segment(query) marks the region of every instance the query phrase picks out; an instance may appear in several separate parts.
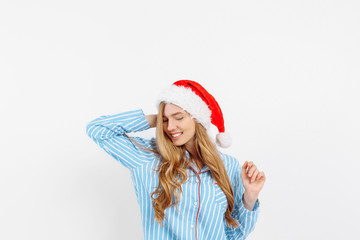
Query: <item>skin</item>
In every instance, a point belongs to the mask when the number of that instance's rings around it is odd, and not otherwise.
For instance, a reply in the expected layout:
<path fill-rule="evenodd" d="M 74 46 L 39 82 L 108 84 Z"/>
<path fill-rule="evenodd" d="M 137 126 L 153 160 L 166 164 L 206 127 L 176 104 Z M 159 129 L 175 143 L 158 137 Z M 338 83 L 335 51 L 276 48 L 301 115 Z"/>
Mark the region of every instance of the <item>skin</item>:
<path fill-rule="evenodd" d="M 169 103 L 165 105 L 163 116 L 163 129 L 164 131 L 172 141 L 174 145 L 179 146 L 185 145 L 186 150 L 190 153 L 191 157 L 199 170 L 201 170 L 203 166 L 202 162 L 201 162 L 197 156 L 195 146 L 195 119 L 191 117 L 192 116 L 181 108 L 173 104 Z M 179 136 L 174 138 L 174 134 L 182 134 Z"/>
<path fill-rule="evenodd" d="M 191 117 L 191 115 L 176 105 L 169 103 L 167 103 L 164 109 L 163 116 L 164 121 L 163 124 L 165 132 L 176 146 L 180 146 L 185 145 L 186 150 L 189 152 L 198 169 L 202 169 L 204 165 L 197 156 L 195 146 L 195 119 Z M 251 211 L 255 204 L 260 192 L 264 185 L 266 178 L 263 171 L 260 172 L 252 161 L 246 161 L 242 166 L 241 178 L 245 190 L 244 195 L 244 204 L 245 208 Z M 150 127 L 156 127 L 156 123 L 157 115 L 145 115 Z M 176 138 L 173 134 L 182 134 Z"/>
<path fill-rule="evenodd" d="M 243 185 L 245 190 L 244 195 L 244 204 L 245 208 L 251 211 L 253 208 L 258 198 L 260 192 L 264 185 L 266 179 L 265 175 L 263 171 L 260 172 L 257 168 L 255 164 L 251 161 L 250 162 L 246 161 L 243 165 L 242 168 L 241 177 Z"/>

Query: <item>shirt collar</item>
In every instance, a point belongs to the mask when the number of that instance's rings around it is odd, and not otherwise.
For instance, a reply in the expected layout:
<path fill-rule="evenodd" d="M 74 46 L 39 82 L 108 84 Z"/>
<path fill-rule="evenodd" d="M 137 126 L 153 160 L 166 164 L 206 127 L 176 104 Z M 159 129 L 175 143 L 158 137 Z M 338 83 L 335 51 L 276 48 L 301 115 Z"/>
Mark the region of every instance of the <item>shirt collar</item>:
<path fill-rule="evenodd" d="M 189 169 L 191 169 L 197 173 L 201 173 L 199 174 L 206 172 L 210 170 L 206 165 L 202 168 L 200 172 L 197 172 L 198 169 L 197 168 L 195 164 L 191 161 L 190 164 L 191 168 Z M 190 161 L 190 155 L 188 151 L 186 150 L 185 149 L 186 160 L 189 161 Z"/>

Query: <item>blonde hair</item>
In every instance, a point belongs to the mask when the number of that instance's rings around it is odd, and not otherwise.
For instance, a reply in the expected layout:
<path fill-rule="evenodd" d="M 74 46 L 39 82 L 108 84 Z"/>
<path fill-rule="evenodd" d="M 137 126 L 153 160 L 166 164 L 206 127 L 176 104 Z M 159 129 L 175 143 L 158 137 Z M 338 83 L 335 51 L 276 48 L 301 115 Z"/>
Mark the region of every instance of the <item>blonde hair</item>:
<path fill-rule="evenodd" d="M 179 198 L 182 193 L 181 185 L 187 180 L 187 172 L 186 170 L 189 166 L 189 161 L 184 161 L 185 157 L 185 146 L 175 146 L 163 130 L 163 111 L 166 104 L 167 103 L 161 102 L 159 108 L 159 112 L 157 117 L 156 138 L 158 149 L 158 153 L 160 156 L 160 164 L 157 170 L 159 173 L 159 182 L 157 188 L 151 195 L 153 202 L 153 206 L 155 213 L 155 219 L 162 225 L 165 216 L 164 212 L 166 208 L 177 205 Z M 225 214 L 226 223 L 230 226 L 238 227 L 238 223 L 231 215 L 234 205 L 234 196 L 232 187 L 224 165 L 219 153 L 215 145 L 210 139 L 205 128 L 200 123 L 196 123 L 195 128 L 195 140 L 196 150 L 199 158 L 210 170 L 212 176 L 226 196 L 228 205 Z"/>

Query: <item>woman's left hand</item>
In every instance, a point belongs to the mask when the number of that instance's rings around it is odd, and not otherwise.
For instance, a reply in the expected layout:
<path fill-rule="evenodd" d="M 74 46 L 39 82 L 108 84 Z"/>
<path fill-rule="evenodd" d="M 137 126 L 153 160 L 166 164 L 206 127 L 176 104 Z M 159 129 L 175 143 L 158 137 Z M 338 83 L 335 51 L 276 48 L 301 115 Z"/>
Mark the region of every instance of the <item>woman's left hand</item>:
<path fill-rule="evenodd" d="M 261 190 L 264 185 L 266 178 L 264 172 L 260 172 L 257 168 L 255 164 L 251 161 L 250 162 L 246 161 L 243 165 L 242 168 L 241 177 L 242 181 L 245 191 L 244 196 L 244 200 L 249 203 L 255 203 Z"/>

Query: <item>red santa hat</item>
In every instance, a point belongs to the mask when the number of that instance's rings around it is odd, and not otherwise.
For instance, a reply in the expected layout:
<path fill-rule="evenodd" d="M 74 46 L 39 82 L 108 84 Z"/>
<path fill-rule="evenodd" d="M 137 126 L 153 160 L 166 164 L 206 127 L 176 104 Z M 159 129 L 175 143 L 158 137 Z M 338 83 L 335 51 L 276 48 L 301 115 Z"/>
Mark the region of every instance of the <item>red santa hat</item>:
<path fill-rule="evenodd" d="M 221 147 L 226 148 L 230 146 L 232 141 L 230 135 L 227 133 L 225 133 L 225 129 L 223 115 L 219 105 L 215 99 L 211 94 L 207 92 L 205 88 L 198 83 L 194 81 L 188 80 L 180 80 L 175 82 L 169 87 L 165 89 L 160 95 L 158 100 L 158 104 L 163 101 L 167 103 L 171 103 L 176 105 L 180 107 L 190 114 L 195 120 L 201 124 L 208 130 L 212 124 L 216 126 L 219 132 L 216 136 L 216 144 Z"/>

